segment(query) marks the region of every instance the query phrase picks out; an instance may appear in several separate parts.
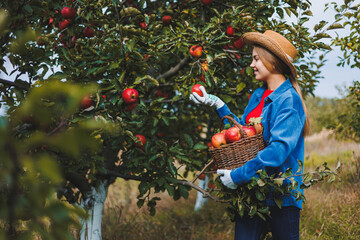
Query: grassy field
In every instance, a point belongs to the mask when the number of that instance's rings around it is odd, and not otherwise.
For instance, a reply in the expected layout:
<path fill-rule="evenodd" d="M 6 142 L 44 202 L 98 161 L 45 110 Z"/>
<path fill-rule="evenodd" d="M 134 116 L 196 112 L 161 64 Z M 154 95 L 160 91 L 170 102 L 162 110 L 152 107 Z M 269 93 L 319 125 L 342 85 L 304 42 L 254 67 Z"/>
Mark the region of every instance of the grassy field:
<path fill-rule="evenodd" d="M 234 226 L 225 213 L 225 205 L 210 200 L 204 208 L 197 212 L 193 212 L 196 196 L 196 191 L 192 190 L 187 200 L 174 201 L 166 195 L 159 195 L 162 199 L 157 206 L 157 214 L 151 218 L 146 208 L 138 209 L 136 205 L 137 182 L 119 180 L 109 188 L 108 197 L 105 204 L 105 210 L 103 220 L 103 239 L 117 239 L 138 240 L 147 239 L 151 240 L 168 239 L 180 240 L 199 239 L 233 239 L 234 233 Z M 359 174 L 360 162 L 359 145 L 349 142 L 338 141 L 328 136 L 328 131 L 306 138 L 306 154 L 305 171 L 310 171 L 324 162 L 328 163 L 333 170 L 339 160 L 342 164 L 341 180 L 330 184 L 326 183 L 320 183 L 304 191 L 307 200 L 301 213 L 300 239 L 343 239 L 360 239 L 360 178 Z"/>

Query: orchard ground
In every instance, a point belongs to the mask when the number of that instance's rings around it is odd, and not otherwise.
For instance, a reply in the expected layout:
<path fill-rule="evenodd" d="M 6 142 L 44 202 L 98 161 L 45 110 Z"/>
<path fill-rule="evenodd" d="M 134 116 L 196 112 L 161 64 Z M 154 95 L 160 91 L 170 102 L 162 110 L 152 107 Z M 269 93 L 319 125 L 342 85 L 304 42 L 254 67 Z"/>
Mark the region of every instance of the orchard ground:
<path fill-rule="evenodd" d="M 162 200 L 157 204 L 155 217 L 151 217 L 145 207 L 138 209 L 136 204 L 137 188 L 137 182 L 118 179 L 115 184 L 110 186 L 107 199 L 105 203 L 104 215 L 102 224 L 103 234 L 103 239 L 128 239 L 147 239 L 151 240 L 166 239 L 233 239 L 234 231 L 234 225 L 225 214 L 225 205 L 209 200 L 207 205 L 201 211 L 193 212 L 196 196 L 196 190 L 191 190 L 188 200 L 182 199 L 176 202 L 166 194 L 160 194 Z M 359 239 L 360 235 L 360 160 L 359 145 L 352 142 L 337 141 L 329 136 L 329 132 L 324 131 L 306 139 L 306 150 L 305 171 L 311 171 L 324 162 L 328 163 L 331 169 L 335 168 L 338 161 L 342 162 L 341 181 L 332 183 L 320 183 L 304 191 L 307 201 L 301 214 L 300 239 Z"/>

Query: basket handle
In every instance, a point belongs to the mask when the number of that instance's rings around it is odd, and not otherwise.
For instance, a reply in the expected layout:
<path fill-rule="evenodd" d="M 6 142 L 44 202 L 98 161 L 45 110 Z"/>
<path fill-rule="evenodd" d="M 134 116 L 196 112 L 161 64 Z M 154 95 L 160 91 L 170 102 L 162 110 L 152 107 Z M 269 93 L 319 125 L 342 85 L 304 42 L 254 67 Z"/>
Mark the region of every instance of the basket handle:
<path fill-rule="evenodd" d="M 224 120 L 226 119 L 230 120 L 239 128 L 240 132 L 242 138 L 246 138 L 248 137 L 245 131 L 243 130 L 242 125 L 239 124 L 233 117 L 229 116 L 225 116 L 221 118 L 220 129 L 220 131 L 222 131 L 224 126 Z"/>

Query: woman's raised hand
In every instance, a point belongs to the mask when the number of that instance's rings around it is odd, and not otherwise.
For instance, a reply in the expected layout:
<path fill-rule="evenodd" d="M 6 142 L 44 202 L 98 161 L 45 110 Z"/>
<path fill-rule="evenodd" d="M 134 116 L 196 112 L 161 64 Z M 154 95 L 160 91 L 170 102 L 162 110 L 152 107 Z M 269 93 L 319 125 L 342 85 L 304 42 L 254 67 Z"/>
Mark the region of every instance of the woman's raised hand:
<path fill-rule="evenodd" d="M 190 100 L 197 104 L 202 105 L 206 105 L 212 107 L 216 107 L 216 109 L 217 109 L 221 108 L 224 104 L 224 102 L 218 97 L 214 95 L 210 94 L 208 94 L 203 86 L 202 86 L 199 88 L 203 94 L 203 96 L 198 96 L 200 95 L 195 92 L 190 94 Z"/>

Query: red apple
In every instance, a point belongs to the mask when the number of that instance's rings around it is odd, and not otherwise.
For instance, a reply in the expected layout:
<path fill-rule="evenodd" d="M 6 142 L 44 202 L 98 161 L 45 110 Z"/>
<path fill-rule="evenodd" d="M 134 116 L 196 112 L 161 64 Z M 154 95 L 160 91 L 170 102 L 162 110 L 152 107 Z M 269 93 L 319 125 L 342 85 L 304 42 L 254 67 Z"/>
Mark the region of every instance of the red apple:
<path fill-rule="evenodd" d="M 134 136 L 137 138 L 138 142 L 137 141 L 136 146 L 140 147 L 145 145 L 146 144 L 146 140 L 145 136 L 141 135 L 142 134 L 138 134 Z"/>
<path fill-rule="evenodd" d="M 262 132 L 263 131 L 263 127 L 261 123 L 257 123 L 259 124 L 254 124 L 254 126 L 256 134 L 258 134 Z"/>
<path fill-rule="evenodd" d="M 75 17 L 76 13 L 75 9 L 74 8 L 64 7 L 61 11 L 61 16 L 62 14 L 63 18 L 67 19 L 71 18 L 69 19 L 73 19 Z"/>
<path fill-rule="evenodd" d="M 212 0 L 201 0 L 202 4 L 207 5 L 211 4 L 212 2 Z"/>
<path fill-rule="evenodd" d="M 163 23 L 166 24 L 170 24 L 172 17 L 168 15 L 166 17 L 165 15 L 162 19 Z"/>
<path fill-rule="evenodd" d="M 86 96 L 82 98 L 84 99 L 82 99 L 80 104 L 82 109 L 86 109 L 92 106 L 93 105 L 93 101 L 91 100 L 90 95 L 86 95 Z"/>
<path fill-rule="evenodd" d="M 246 132 L 247 136 L 250 136 L 248 137 L 255 135 L 256 133 L 256 131 L 254 127 L 252 126 L 247 126 L 249 127 L 245 126 L 242 126 L 243 130 Z"/>
<path fill-rule="evenodd" d="M 213 182 L 209 182 L 208 185 L 209 190 L 210 189 L 214 189 L 215 187 L 215 183 Z"/>
<path fill-rule="evenodd" d="M 137 101 L 138 97 L 138 92 L 134 89 L 132 88 L 128 88 L 124 90 L 122 94 L 122 98 L 124 102 L 128 104 L 133 103 L 135 103 Z"/>
<path fill-rule="evenodd" d="M 48 22 L 49 25 L 53 23 L 54 19 L 53 18 L 49 18 L 49 24 Z"/>
<path fill-rule="evenodd" d="M 86 37 L 90 37 L 88 38 L 93 37 L 95 36 L 95 35 L 94 31 L 89 27 L 87 25 L 83 30 L 83 35 Z"/>
<path fill-rule="evenodd" d="M 69 26 L 70 24 L 70 22 L 69 21 L 65 19 L 66 20 L 64 20 L 59 23 L 59 27 L 61 31 L 62 30 Z"/>
<path fill-rule="evenodd" d="M 202 54 L 202 47 L 197 45 L 192 45 L 194 46 L 191 46 L 190 50 L 190 54 L 194 57 L 195 57 L 199 58 Z"/>
<path fill-rule="evenodd" d="M 240 37 L 239 37 L 235 39 L 234 42 L 234 47 L 238 49 L 239 49 L 243 48 L 245 44 L 242 38 Z"/>
<path fill-rule="evenodd" d="M 221 133 L 218 133 L 214 135 L 213 136 L 211 140 L 212 145 L 216 148 L 220 147 L 221 146 L 226 144 L 226 141 L 225 134 Z"/>
<path fill-rule="evenodd" d="M 201 180 L 204 180 L 206 176 L 204 175 L 206 174 L 201 174 L 201 176 L 200 174 L 198 178 Z"/>
<path fill-rule="evenodd" d="M 200 87 L 203 85 L 199 84 L 196 84 L 192 87 L 191 92 L 192 93 L 196 92 L 199 96 L 203 97 L 203 94 L 201 90 L 200 91 Z"/>
<path fill-rule="evenodd" d="M 213 146 L 211 142 L 209 142 L 206 144 L 208 148 L 213 149 Z"/>
<path fill-rule="evenodd" d="M 228 25 L 226 32 L 228 36 L 233 36 L 235 32 L 234 28 L 230 25 Z"/>
<path fill-rule="evenodd" d="M 147 27 L 147 26 L 145 22 L 141 22 L 140 24 L 141 28 L 145 29 L 146 31 Z"/>
<path fill-rule="evenodd" d="M 201 81 L 205 83 L 206 83 L 206 80 L 204 75 L 202 75 L 199 77 L 200 81 Z"/>
<path fill-rule="evenodd" d="M 240 131 L 238 127 L 234 126 L 235 127 L 232 127 L 226 130 L 225 135 L 225 136 L 227 143 L 230 143 L 235 142 L 241 139 Z"/>

